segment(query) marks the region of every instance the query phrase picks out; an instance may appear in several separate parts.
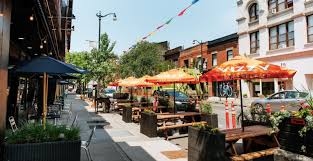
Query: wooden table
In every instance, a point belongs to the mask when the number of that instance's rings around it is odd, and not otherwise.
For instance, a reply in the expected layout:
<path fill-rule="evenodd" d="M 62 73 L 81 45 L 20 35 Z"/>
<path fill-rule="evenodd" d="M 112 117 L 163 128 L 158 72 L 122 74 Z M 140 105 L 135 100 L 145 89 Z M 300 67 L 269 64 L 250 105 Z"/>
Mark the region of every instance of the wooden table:
<path fill-rule="evenodd" d="M 235 147 L 236 142 L 241 139 L 245 139 L 248 141 L 246 146 L 246 148 L 244 148 L 244 152 L 245 151 L 250 148 L 251 142 L 255 139 L 262 136 L 272 136 L 273 140 L 276 144 L 278 147 L 279 145 L 279 143 L 275 134 L 271 134 L 272 129 L 268 127 L 259 125 L 256 125 L 252 126 L 246 126 L 244 129 L 246 130 L 244 131 L 243 132 L 241 128 L 231 129 L 221 130 L 226 134 L 225 137 L 225 142 L 229 144 L 226 149 L 226 150 L 230 148 L 231 148 L 232 152 L 234 155 L 238 155 L 238 154 Z"/>
<path fill-rule="evenodd" d="M 158 121 L 162 121 L 163 122 L 163 126 L 165 126 L 166 122 L 169 121 L 174 121 L 178 119 L 182 120 L 183 122 L 183 124 L 187 122 L 184 118 L 187 117 L 191 117 L 191 121 L 196 123 L 195 116 L 198 116 L 202 114 L 195 112 L 184 112 L 182 113 L 178 113 L 174 114 L 172 113 L 162 114 L 158 114 L 157 117 Z"/>

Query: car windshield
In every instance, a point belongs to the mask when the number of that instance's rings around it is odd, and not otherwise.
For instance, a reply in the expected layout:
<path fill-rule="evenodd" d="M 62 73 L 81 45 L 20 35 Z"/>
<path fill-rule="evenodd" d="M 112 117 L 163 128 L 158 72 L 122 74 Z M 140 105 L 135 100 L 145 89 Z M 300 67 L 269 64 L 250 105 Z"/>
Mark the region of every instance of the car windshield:
<path fill-rule="evenodd" d="M 188 99 L 188 96 L 185 94 L 181 92 L 175 92 L 175 97 L 177 98 L 184 99 Z M 167 93 L 171 96 L 174 96 L 174 91 L 170 91 Z"/>
<path fill-rule="evenodd" d="M 114 93 L 115 91 L 116 90 L 110 89 L 105 89 L 105 93 Z"/>

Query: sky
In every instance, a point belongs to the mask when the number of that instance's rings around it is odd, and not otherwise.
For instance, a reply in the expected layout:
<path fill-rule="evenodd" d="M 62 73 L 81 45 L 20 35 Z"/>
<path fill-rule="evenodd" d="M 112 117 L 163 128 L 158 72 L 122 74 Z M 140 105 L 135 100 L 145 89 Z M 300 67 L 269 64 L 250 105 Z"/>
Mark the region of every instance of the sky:
<path fill-rule="evenodd" d="M 101 33 L 106 32 L 112 42 L 117 42 L 113 52 L 119 55 L 127 50 L 139 40 L 177 14 L 186 7 L 192 3 L 192 0 L 74 0 L 73 12 L 76 18 L 72 21 L 76 29 L 72 33 L 71 48 L 70 52 L 77 51 L 89 51 L 91 48 L 87 40 L 98 41 L 98 19 L 95 14 L 100 11 L 104 14 L 114 12 L 117 14 L 117 21 L 113 21 L 113 17 L 109 16 L 102 19 L 101 28 Z M 187 48 L 193 45 L 192 43 L 193 39 L 207 41 L 237 32 L 236 13 L 236 0 L 199 0 L 199 2 L 192 6 L 183 16 L 175 18 L 169 25 L 162 29 L 152 36 L 146 41 L 155 42 L 169 41 L 171 49 L 180 46 Z"/>

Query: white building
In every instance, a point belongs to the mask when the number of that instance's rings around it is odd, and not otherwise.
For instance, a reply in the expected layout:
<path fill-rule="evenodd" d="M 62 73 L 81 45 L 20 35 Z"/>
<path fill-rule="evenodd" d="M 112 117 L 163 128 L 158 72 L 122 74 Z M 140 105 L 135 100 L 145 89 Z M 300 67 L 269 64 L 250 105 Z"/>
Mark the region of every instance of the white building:
<path fill-rule="evenodd" d="M 289 68 L 297 71 L 297 73 L 293 79 L 280 79 L 256 80 L 249 82 L 243 83 L 243 94 L 247 94 L 249 96 L 257 96 L 261 94 L 266 95 L 279 91 L 281 89 L 297 89 L 301 90 L 306 89 L 313 89 L 313 0 L 237 0 L 238 17 L 236 21 L 238 22 L 239 48 L 239 53 L 246 56 L 253 58 Z"/>

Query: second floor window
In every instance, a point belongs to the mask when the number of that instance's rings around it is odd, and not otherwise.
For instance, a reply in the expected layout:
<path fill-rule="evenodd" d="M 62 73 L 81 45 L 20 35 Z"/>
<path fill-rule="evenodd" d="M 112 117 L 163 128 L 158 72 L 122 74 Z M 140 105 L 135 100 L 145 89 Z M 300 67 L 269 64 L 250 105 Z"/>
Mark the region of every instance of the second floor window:
<path fill-rule="evenodd" d="M 188 60 L 184 60 L 184 67 L 188 68 L 189 66 L 189 61 Z"/>
<path fill-rule="evenodd" d="M 311 15 L 307 17 L 307 31 L 308 37 L 307 38 L 309 43 L 312 43 L 313 41 L 313 15 Z"/>
<path fill-rule="evenodd" d="M 228 50 L 227 53 L 227 61 L 232 59 L 233 57 L 233 50 Z"/>
<path fill-rule="evenodd" d="M 250 52 L 251 54 L 256 53 L 257 53 L 257 50 L 258 52 L 260 46 L 259 41 L 259 31 L 255 32 L 250 34 Z"/>
<path fill-rule="evenodd" d="M 217 53 L 212 53 L 212 67 L 217 66 Z"/>
<path fill-rule="evenodd" d="M 292 21 L 270 28 L 269 30 L 270 40 L 270 50 L 278 49 L 280 48 L 284 48 L 292 46 L 294 46 L 294 22 Z"/>
<path fill-rule="evenodd" d="M 275 12 L 279 12 L 288 8 L 294 7 L 293 6 L 293 0 L 269 0 L 268 3 L 269 12 L 272 14 L 277 13 Z"/>
<path fill-rule="evenodd" d="M 249 8 L 249 14 L 250 22 L 252 22 L 258 20 L 259 14 L 259 10 L 258 5 L 259 4 L 256 3 L 252 4 Z"/>

